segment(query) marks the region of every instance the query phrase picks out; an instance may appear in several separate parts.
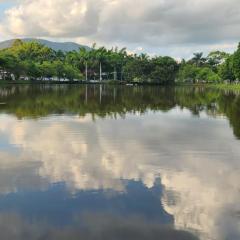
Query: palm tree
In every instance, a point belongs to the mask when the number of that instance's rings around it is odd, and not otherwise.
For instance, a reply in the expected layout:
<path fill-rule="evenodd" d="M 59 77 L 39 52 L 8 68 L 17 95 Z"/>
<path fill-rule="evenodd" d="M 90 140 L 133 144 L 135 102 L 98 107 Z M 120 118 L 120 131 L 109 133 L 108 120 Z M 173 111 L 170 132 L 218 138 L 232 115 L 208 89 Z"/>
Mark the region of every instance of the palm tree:
<path fill-rule="evenodd" d="M 80 48 L 79 51 L 79 56 L 80 60 L 85 66 L 85 80 L 88 81 L 88 62 L 90 58 L 90 54 L 89 51 L 86 50 L 86 48 Z"/>
<path fill-rule="evenodd" d="M 55 52 L 55 57 L 56 59 L 60 59 L 62 61 L 66 60 L 65 59 L 65 53 L 61 50 L 59 50 Z"/>
<path fill-rule="evenodd" d="M 91 71 L 94 76 L 94 80 L 95 78 L 95 73 L 94 69 L 97 62 L 98 64 L 98 58 L 97 53 L 96 44 L 95 42 L 92 46 L 91 50 L 88 52 L 88 62 L 91 62 L 92 67 L 92 71 Z"/>
<path fill-rule="evenodd" d="M 113 66 L 114 70 L 113 74 L 114 78 L 114 80 L 117 80 L 117 66 L 119 62 L 119 57 L 118 50 L 117 48 L 113 49 L 112 47 L 111 51 L 110 49 L 108 53 L 109 55 L 109 61 L 111 66 Z"/>
<path fill-rule="evenodd" d="M 119 52 L 121 65 L 121 82 L 123 78 L 123 65 L 125 64 L 127 57 L 127 53 L 126 48 L 122 48 Z"/>
<path fill-rule="evenodd" d="M 126 48 L 123 48 L 120 50 L 119 51 L 117 47 L 114 50 L 112 47 L 112 49 L 108 51 L 108 55 L 110 66 L 112 66 L 114 69 L 113 76 L 114 74 L 114 79 L 116 82 L 117 78 L 117 69 L 120 68 L 121 70 L 121 81 L 122 79 L 122 72 L 123 65 L 127 55 L 126 52 Z"/>
<path fill-rule="evenodd" d="M 79 67 L 79 57 L 77 52 L 76 51 L 72 51 L 68 53 L 67 54 L 66 58 L 67 64 L 68 62 L 71 66 L 72 65 L 77 68 Z"/>
<path fill-rule="evenodd" d="M 192 54 L 195 56 L 190 60 L 198 67 L 199 67 L 205 63 L 206 59 L 204 58 L 203 57 L 203 53 L 201 52 L 197 53 Z"/>
<path fill-rule="evenodd" d="M 107 53 L 107 49 L 106 51 L 105 47 L 102 47 L 96 50 L 96 55 L 95 55 L 97 62 L 98 60 L 99 66 L 99 79 L 101 83 L 102 80 L 102 65 L 103 63 L 106 59 Z"/>
<path fill-rule="evenodd" d="M 147 55 L 148 54 L 142 53 L 138 56 L 139 60 L 144 61 L 148 61 L 149 60 L 149 56 Z"/>

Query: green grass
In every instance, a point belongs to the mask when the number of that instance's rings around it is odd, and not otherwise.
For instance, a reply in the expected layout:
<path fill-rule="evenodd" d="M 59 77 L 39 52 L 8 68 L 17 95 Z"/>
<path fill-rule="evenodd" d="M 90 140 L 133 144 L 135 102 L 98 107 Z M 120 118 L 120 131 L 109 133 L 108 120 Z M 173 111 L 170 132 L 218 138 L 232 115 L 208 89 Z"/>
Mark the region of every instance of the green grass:
<path fill-rule="evenodd" d="M 37 84 L 71 84 L 74 82 L 67 82 L 51 81 L 38 81 L 22 80 L 18 80 L 14 81 L 8 80 L 2 81 L 4 80 L 0 80 L 0 85 L 17 84 L 34 84 L 32 85 Z M 76 81 L 75 83 L 77 83 Z"/>
<path fill-rule="evenodd" d="M 0 80 L 0 85 L 17 84 L 50 84 L 86 84 L 84 83 L 90 84 L 94 84 L 92 83 L 94 82 L 76 81 L 63 82 L 57 81 L 34 81 L 18 80 L 14 81 L 10 80 Z M 94 83 L 95 84 L 107 84 L 118 85 L 124 83 L 118 80 L 117 81 L 111 80 L 102 80 L 104 81 Z"/>
<path fill-rule="evenodd" d="M 0 80 L 0 85 L 13 84 L 28 84 L 32 82 L 29 81 L 19 81 L 21 80 L 17 81 L 4 80 Z"/>
<path fill-rule="evenodd" d="M 194 84 L 190 83 L 176 83 L 176 86 L 187 86 L 185 87 L 189 86 L 204 87 L 209 88 L 222 90 L 235 91 L 240 91 L 240 82 L 239 84 L 235 84 L 219 83 L 214 84 L 206 83 L 198 83 Z"/>
<path fill-rule="evenodd" d="M 227 84 L 223 83 L 215 84 L 205 84 L 201 83 L 195 84 L 181 84 L 177 83 L 176 86 L 200 86 L 204 87 L 217 89 L 221 90 L 236 91 L 240 91 L 240 83 L 238 84 Z M 33 81 L 19 80 L 15 81 L 5 80 L 0 80 L 0 85 L 15 84 L 74 84 L 72 83 L 78 84 L 85 83 L 83 82 L 68 82 L 50 81 L 39 81 L 35 82 Z M 123 82 L 111 80 L 109 82 L 109 80 L 107 81 L 103 81 L 100 83 L 105 84 L 110 84 L 115 85 L 122 84 Z"/>
<path fill-rule="evenodd" d="M 222 90 L 236 91 L 240 91 L 240 84 L 226 84 L 223 83 L 219 84 L 210 84 L 206 86 L 209 87 Z"/>

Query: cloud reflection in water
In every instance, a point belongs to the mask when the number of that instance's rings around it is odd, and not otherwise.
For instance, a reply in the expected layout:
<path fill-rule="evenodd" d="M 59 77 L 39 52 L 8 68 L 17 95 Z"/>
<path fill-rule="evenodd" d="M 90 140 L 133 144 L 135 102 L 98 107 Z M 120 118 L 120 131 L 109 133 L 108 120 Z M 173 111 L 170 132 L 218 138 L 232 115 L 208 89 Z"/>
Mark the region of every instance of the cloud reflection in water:
<path fill-rule="evenodd" d="M 0 152 L 1 174 L 0 178 L 10 179 L 12 175 L 16 176 L 15 180 L 7 181 L 1 181 L 0 189 L 3 195 L 34 187 L 43 191 L 48 188 L 48 184 L 64 182 L 69 192 L 76 194 L 80 191 L 114 190 L 120 194 L 128 194 L 125 181 L 136 181 L 141 182 L 150 190 L 160 178 L 164 189 L 163 195 L 159 194 L 159 204 L 163 203 L 166 212 L 174 217 L 175 225 L 178 229 L 186 229 L 197 233 L 201 239 L 224 239 L 230 236 L 234 239 L 240 238 L 238 213 L 240 209 L 239 200 L 239 161 L 240 155 L 239 142 L 234 139 L 225 119 L 211 119 L 205 116 L 195 119 L 185 110 L 174 109 L 167 113 L 154 113 L 150 112 L 140 117 L 129 113 L 125 119 L 99 119 L 94 122 L 88 116 L 82 119 L 71 116 L 66 116 L 59 119 L 52 116 L 42 120 L 29 120 L 19 121 L 9 116 L 2 116 L 1 133 L 8 138 L 8 145 Z M 160 234 L 176 234 L 175 230 L 169 231 L 155 229 Z M 155 231 L 154 227 L 150 234 Z M 106 233 L 110 234 L 107 229 Z"/>

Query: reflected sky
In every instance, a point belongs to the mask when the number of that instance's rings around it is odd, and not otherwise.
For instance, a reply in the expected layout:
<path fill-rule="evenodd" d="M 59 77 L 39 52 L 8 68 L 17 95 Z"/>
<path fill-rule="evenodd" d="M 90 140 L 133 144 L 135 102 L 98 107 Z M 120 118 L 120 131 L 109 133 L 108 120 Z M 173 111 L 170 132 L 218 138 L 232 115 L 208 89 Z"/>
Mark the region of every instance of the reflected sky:
<path fill-rule="evenodd" d="M 214 111 L 208 111 L 213 107 L 202 104 L 200 114 L 193 114 L 197 104 L 193 107 L 172 106 L 168 111 L 151 109 L 157 107 L 148 99 L 144 99 L 145 105 L 152 106 L 143 111 L 127 111 L 123 116 L 115 118 L 107 115 L 93 117 L 90 112 L 81 116 L 65 110 L 62 114 L 50 114 L 41 118 L 22 118 L 4 111 L 0 115 L 0 227 L 9 239 L 23 239 L 26 234 L 36 240 L 40 236 L 46 239 L 65 239 L 78 236 L 88 239 L 123 239 L 178 239 L 229 239 L 234 240 L 240 238 L 240 223 L 239 219 L 240 205 L 239 177 L 240 173 L 240 154 L 239 141 L 234 135 L 228 119 L 215 104 Z M 16 230 L 14 236 L 6 226 L 6 221 L 15 226 Z M 168 99 L 159 99 L 163 102 L 173 102 Z"/>

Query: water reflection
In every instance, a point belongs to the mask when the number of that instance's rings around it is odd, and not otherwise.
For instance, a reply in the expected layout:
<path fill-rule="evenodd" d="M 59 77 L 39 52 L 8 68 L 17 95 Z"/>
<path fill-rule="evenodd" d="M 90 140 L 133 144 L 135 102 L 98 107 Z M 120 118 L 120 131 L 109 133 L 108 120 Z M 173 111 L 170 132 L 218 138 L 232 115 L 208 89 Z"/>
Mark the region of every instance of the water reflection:
<path fill-rule="evenodd" d="M 35 86 L 27 85 L 25 86 L 8 86 L 0 88 L 0 111 L 6 113 L 16 115 L 19 119 L 26 118 L 35 118 L 44 117 L 55 114 L 72 114 L 82 116 L 90 114 L 93 119 L 96 117 L 123 117 L 128 113 L 138 113 L 142 114 L 149 110 L 158 111 L 168 111 L 178 106 L 189 109 L 192 114 L 198 116 L 201 112 L 205 112 L 210 116 L 217 116 L 222 115 L 227 116 L 233 129 L 236 137 L 240 138 L 240 123 L 239 119 L 240 113 L 239 105 L 240 101 L 240 95 L 230 91 L 221 91 L 199 87 L 155 88 L 157 87 L 140 87 L 110 86 L 87 85 L 85 86 L 47 85 Z"/>
<path fill-rule="evenodd" d="M 82 216 L 77 216 L 73 225 L 72 226 L 62 227 L 50 226 L 46 224 L 37 222 L 31 223 L 21 218 L 21 216 L 13 214 L 6 215 L 6 214 L 0 215 L 1 239 L 21 240 L 30 239 L 35 240 L 40 239 L 59 240 L 78 239 L 95 240 L 93 239 L 102 240 L 111 240 L 113 239 L 120 240 L 124 239 L 129 240 L 143 240 L 147 239 L 152 240 L 162 239 L 167 240 L 198 240 L 193 235 L 187 232 L 174 229 L 170 227 L 165 227 L 155 223 L 151 224 L 140 218 L 134 217 L 126 219 L 121 217 L 104 214 L 85 214 Z M 12 226 L 14 226 L 14 230 L 13 232 Z M 85 225 L 82 225 L 83 221 Z"/>
<path fill-rule="evenodd" d="M 239 179 L 240 173 L 240 155 L 239 142 L 233 135 L 228 123 L 229 120 L 237 137 L 238 133 L 237 109 L 238 95 L 201 89 L 185 88 L 172 89 L 150 88 L 103 87 L 100 97 L 99 86 L 66 87 L 56 87 L 45 86 L 41 87 L 3 87 L 0 101 L 7 103 L 1 106 L 0 125 L 0 218 L 15 222 L 20 222 L 17 239 L 21 239 L 23 233 L 32 234 L 33 239 L 48 233 L 46 239 L 64 239 L 79 236 L 89 239 L 104 239 L 162 239 L 195 239 L 192 235 L 174 229 L 192 232 L 201 239 L 240 239 L 240 223 L 239 219 L 240 203 Z M 5 229 L 5 220 L 0 220 L 0 228 Z M 3 233 L 11 234 L 4 229 Z"/>

